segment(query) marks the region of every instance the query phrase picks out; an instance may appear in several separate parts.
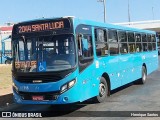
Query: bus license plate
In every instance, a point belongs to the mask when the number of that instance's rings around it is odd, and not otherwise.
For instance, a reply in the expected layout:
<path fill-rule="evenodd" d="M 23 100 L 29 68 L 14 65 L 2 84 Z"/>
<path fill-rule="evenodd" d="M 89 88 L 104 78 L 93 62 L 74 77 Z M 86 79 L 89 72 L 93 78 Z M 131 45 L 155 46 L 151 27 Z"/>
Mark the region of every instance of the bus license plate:
<path fill-rule="evenodd" d="M 32 100 L 36 101 L 40 101 L 44 100 L 44 97 L 42 96 L 32 96 Z"/>

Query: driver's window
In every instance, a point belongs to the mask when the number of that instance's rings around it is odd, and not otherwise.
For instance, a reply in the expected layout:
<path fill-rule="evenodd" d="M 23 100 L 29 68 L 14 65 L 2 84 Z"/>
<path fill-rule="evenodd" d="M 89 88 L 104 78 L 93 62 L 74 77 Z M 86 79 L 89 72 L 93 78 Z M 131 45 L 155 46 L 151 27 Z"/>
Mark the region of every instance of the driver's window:
<path fill-rule="evenodd" d="M 19 41 L 19 47 L 20 55 L 19 53 L 20 57 L 19 56 L 20 60 L 25 60 L 24 45 L 24 42 L 23 41 Z"/>
<path fill-rule="evenodd" d="M 93 60 L 93 46 L 92 39 L 91 35 L 85 34 L 84 35 L 80 34 L 81 35 L 77 35 L 78 45 L 79 62 L 80 70 L 81 71 L 87 67 Z"/>
<path fill-rule="evenodd" d="M 79 56 L 84 58 L 85 59 L 92 57 L 93 57 L 93 48 L 92 39 L 90 35 L 81 35 L 76 37 L 78 37 L 78 46 Z"/>

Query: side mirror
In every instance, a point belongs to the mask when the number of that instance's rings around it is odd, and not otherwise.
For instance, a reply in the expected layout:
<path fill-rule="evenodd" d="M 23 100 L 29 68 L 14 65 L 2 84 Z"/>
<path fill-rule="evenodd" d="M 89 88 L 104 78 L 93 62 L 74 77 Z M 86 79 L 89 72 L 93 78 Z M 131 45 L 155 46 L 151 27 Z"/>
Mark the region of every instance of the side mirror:
<path fill-rule="evenodd" d="M 82 47 L 83 51 L 88 51 L 88 40 L 84 38 L 82 38 Z"/>

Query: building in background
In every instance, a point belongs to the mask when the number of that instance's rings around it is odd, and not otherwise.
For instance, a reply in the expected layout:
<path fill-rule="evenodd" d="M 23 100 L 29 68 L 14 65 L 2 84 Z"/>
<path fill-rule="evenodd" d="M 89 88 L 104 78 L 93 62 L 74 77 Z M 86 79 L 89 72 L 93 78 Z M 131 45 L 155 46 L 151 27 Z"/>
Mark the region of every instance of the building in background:
<path fill-rule="evenodd" d="M 13 26 L 13 24 L 9 23 L 5 24 L 7 25 L 0 25 L 0 64 L 8 63 L 7 62 L 8 57 L 11 58 L 11 39 L 6 39 L 4 42 L 4 39 L 11 35 Z M 10 61 L 9 62 L 10 64 Z"/>
<path fill-rule="evenodd" d="M 115 23 L 113 24 L 120 25 L 130 27 L 132 27 L 142 29 L 151 30 L 156 31 L 159 38 L 160 40 L 160 20 L 151 20 L 149 21 L 143 21 L 131 22 L 119 23 Z"/>
<path fill-rule="evenodd" d="M 12 26 L 12 24 L 8 24 L 4 26 L 0 26 L 0 44 L 1 42 L 1 40 L 7 37 L 7 36 L 11 35 L 12 31 L 13 24 Z M 11 50 L 11 40 L 9 39 L 10 40 L 6 40 L 5 45 L 5 50 Z M 1 43 L 0 46 L 0 50 L 2 50 L 2 45 Z"/>

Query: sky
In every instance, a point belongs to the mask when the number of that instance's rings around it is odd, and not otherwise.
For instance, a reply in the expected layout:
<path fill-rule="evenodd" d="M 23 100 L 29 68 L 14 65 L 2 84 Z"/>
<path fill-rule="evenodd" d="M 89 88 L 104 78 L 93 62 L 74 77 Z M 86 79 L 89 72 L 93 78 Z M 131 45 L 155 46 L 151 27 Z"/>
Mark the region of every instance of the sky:
<path fill-rule="evenodd" d="M 55 17 L 70 16 L 74 16 L 78 18 L 87 19 L 96 21 L 103 22 L 104 16 L 103 7 L 103 3 L 101 2 L 96 2 L 99 0 L 0 0 L 0 25 L 2 25 L 8 22 L 12 22 L 15 23 L 23 21 L 35 19 L 44 17 L 45 18 Z M 156 20 L 160 20 L 160 0 L 129 0 L 130 10 L 131 22 L 137 21 Z M 106 0 L 106 10 L 107 22 L 110 23 L 115 23 L 128 22 L 128 0 Z"/>

